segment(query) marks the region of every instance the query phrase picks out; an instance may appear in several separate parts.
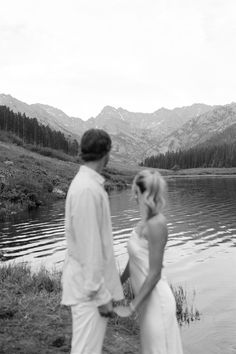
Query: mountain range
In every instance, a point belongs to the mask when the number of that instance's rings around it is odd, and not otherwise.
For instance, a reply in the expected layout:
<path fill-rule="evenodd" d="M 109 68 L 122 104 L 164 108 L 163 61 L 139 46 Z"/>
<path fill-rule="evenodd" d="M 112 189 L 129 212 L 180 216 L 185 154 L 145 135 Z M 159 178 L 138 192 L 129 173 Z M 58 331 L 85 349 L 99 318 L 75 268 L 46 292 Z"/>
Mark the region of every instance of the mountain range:
<path fill-rule="evenodd" d="M 67 136 L 72 136 L 78 140 L 86 129 L 93 128 L 99 128 L 107 130 L 111 135 L 113 143 L 113 158 L 122 163 L 129 161 L 139 162 L 149 155 L 156 154 L 170 150 L 175 151 L 179 149 L 185 149 L 214 140 L 214 137 L 226 131 L 225 136 L 229 136 L 232 140 L 234 135 L 226 133 L 231 131 L 230 127 L 236 124 L 236 102 L 222 106 L 213 106 L 197 103 L 189 106 L 172 109 L 161 108 L 152 113 L 148 113 L 130 112 L 122 108 L 116 108 L 106 105 L 98 115 L 85 121 L 79 118 L 69 116 L 61 110 L 51 106 L 38 103 L 29 105 L 9 95 L 4 94 L 0 94 L 0 105 L 5 105 L 15 112 L 19 112 L 31 118 L 37 118 L 41 124 L 48 125 L 53 129 L 62 131 Z M 215 138 L 216 144 L 220 140 Z"/>

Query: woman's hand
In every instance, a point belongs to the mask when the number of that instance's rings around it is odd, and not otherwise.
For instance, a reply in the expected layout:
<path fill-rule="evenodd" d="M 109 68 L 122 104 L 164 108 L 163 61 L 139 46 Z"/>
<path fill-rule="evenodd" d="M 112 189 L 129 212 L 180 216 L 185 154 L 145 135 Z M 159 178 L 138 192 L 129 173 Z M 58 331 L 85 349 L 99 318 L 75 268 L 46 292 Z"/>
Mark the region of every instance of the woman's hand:
<path fill-rule="evenodd" d="M 122 285 L 126 282 L 130 275 L 129 270 L 129 262 L 128 262 L 125 269 L 120 277 L 120 282 L 121 280 Z"/>

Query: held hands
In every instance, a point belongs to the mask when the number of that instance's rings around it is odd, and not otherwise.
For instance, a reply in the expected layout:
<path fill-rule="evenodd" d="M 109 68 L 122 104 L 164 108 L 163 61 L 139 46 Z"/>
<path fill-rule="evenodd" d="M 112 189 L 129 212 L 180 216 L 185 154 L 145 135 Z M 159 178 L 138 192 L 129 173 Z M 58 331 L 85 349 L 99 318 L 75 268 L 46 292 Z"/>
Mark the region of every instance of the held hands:
<path fill-rule="evenodd" d="M 102 317 L 112 317 L 113 313 L 113 305 L 112 301 L 111 301 L 106 304 L 99 306 L 98 309 L 99 312 Z"/>
<path fill-rule="evenodd" d="M 128 317 L 132 315 L 135 311 L 135 309 L 132 303 L 132 302 L 127 306 L 119 306 L 113 307 L 113 305 L 112 301 L 111 301 L 106 304 L 102 305 L 98 307 L 99 312 L 102 317 L 107 317 L 112 318 L 114 313 L 115 313 L 120 317 Z"/>
<path fill-rule="evenodd" d="M 120 317 L 128 317 L 132 315 L 135 311 L 135 310 L 132 303 L 131 302 L 129 306 L 118 306 L 113 309 L 114 312 Z"/>

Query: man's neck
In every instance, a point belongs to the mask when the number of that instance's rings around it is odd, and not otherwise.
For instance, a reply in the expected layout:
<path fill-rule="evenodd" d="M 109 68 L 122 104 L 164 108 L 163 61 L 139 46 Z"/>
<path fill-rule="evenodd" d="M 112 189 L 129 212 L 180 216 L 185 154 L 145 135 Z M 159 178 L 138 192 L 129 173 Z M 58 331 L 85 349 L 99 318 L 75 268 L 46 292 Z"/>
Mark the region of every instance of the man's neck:
<path fill-rule="evenodd" d="M 92 169 L 98 173 L 101 174 L 101 173 L 103 169 L 103 163 L 102 165 L 101 161 L 92 161 L 84 163 L 84 165 Z"/>

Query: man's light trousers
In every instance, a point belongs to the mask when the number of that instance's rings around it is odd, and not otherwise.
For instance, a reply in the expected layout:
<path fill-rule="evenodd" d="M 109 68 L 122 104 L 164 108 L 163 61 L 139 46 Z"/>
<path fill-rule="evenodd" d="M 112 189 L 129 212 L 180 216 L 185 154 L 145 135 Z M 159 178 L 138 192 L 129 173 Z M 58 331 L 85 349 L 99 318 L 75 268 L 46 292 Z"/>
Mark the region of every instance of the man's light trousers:
<path fill-rule="evenodd" d="M 71 354 L 101 354 L 102 350 L 103 342 L 106 330 L 107 322 L 107 318 L 102 317 L 99 312 L 97 307 L 94 302 L 90 301 L 71 306 L 72 316 L 72 341 Z"/>

